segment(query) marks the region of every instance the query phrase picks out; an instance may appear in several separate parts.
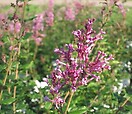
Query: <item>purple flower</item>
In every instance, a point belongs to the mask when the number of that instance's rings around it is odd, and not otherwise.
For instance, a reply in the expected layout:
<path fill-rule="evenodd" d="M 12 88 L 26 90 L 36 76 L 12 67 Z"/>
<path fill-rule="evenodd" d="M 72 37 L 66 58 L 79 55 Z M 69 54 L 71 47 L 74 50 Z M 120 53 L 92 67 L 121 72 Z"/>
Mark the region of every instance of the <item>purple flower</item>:
<path fill-rule="evenodd" d="M 55 97 L 52 101 L 55 105 L 57 109 L 58 108 L 59 108 L 61 105 L 62 107 L 65 102 L 60 96 Z"/>
<path fill-rule="evenodd" d="M 110 69 L 110 66 L 108 61 L 112 59 L 112 56 L 111 56 L 107 58 L 106 54 L 103 52 L 99 51 L 94 61 L 90 62 L 89 59 L 89 55 L 90 55 L 92 51 L 92 47 L 93 49 L 95 45 L 95 41 L 97 41 L 103 39 L 103 38 L 102 34 L 106 33 L 102 30 L 97 34 L 94 33 L 96 32 L 93 32 L 92 26 L 95 19 L 89 19 L 87 24 L 85 26 L 85 30 L 80 30 L 74 31 L 72 32 L 78 40 L 77 39 L 76 45 L 78 46 L 74 46 L 77 48 L 74 48 L 72 44 L 67 44 L 65 45 L 65 49 L 61 48 L 62 49 L 55 49 L 55 52 L 60 55 L 60 59 L 57 60 L 57 66 L 54 70 L 52 74 L 52 81 L 54 86 L 58 85 L 59 84 L 62 84 L 62 82 L 66 84 L 71 84 L 71 88 L 74 88 L 74 91 L 78 86 L 85 85 L 90 81 L 94 79 L 97 81 L 99 80 L 99 76 L 95 76 L 94 73 L 98 73 L 103 71 L 105 69 Z M 60 89 L 64 86 L 61 85 L 57 90 L 58 93 Z M 75 52 L 77 56 L 74 55 Z M 89 77 L 90 79 L 88 80 L 87 78 Z M 91 79 L 90 77 L 91 75 Z"/>
<path fill-rule="evenodd" d="M 75 35 L 73 36 L 75 36 L 79 38 L 81 38 L 82 32 L 81 30 L 78 30 L 76 31 L 71 32 Z M 80 39 L 83 40 L 83 39 L 84 38 Z"/>
<path fill-rule="evenodd" d="M 45 96 L 44 99 L 44 101 L 48 101 L 51 102 L 53 100 L 50 100 L 48 96 Z"/>
<path fill-rule="evenodd" d="M 90 61 L 89 66 L 87 70 L 91 73 L 96 72 L 98 73 L 101 72 L 105 69 L 111 70 L 110 69 L 110 65 L 108 64 L 109 62 L 108 61 L 113 59 L 111 55 L 109 58 L 106 58 L 106 54 L 103 52 L 99 51 L 94 61 L 95 62 L 91 62 Z"/>
<path fill-rule="evenodd" d="M 61 91 L 62 90 L 66 88 L 68 88 L 73 91 L 76 91 L 79 86 L 86 85 L 91 81 L 94 80 L 99 81 L 100 79 L 100 77 L 96 75 L 104 70 L 110 70 L 110 68 L 109 61 L 113 59 L 112 55 L 111 54 L 108 58 L 105 52 L 99 51 L 98 52 L 94 60 L 93 61 L 89 61 L 91 60 L 89 56 L 92 52 L 92 51 L 95 46 L 95 41 L 102 40 L 103 38 L 103 34 L 106 33 L 102 30 L 101 29 L 99 33 L 96 33 L 92 28 L 93 22 L 94 24 L 95 19 L 89 19 L 85 26 L 85 28 L 84 30 L 80 30 L 74 31 L 72 32 L 77 40 L 74 41 L 76 41 L 73 46 L 73 44 L 65 44 L 64 48 L 59 49 L 55 49 L 54 52 L 57 54 L 59 54 L 59 59 L 56 60 L 56 66 L 52 72 L 50 77 L 52 84 L 51 83 L 50 93 L 54 96 L 60 95 Z M 63 105 L 64 101 L 59 97 L 56 97 L 53 101 L 56 105 L 57 108 L 62 102 Z"/>

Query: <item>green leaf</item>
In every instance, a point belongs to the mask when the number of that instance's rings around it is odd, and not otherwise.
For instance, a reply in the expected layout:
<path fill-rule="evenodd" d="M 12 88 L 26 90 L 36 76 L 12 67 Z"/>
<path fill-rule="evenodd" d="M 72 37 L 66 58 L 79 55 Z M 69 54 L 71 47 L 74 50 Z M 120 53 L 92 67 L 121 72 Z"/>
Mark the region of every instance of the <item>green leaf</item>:
<path fill-rule="evenodd" d="M 24 20 L 25 22 L 30 21 L 31 21 L 37 17 L 35 16 L 29 18 Z"/>
<path fill-rule="evenodd" d="M 78 108 L 70 111 L 68 114 L 82 114 L 86 112 L 87 112 L 87 107 L 83 106 L 85 107 L 82 107 L 78 109 Z"/>
<path fill-rule="evenodd" d="M 33 33 L 26 33 L 24 37 L 23 38 L 24 40 L 29 38 L 32 34 Z"/>
<path fill-rule="evenodd" d="M 48 110 L 51 108 L 51 102 L 46 102 L 44 107 Z"/>
<path fill-rule="evenodd" d="M 4 70 L 6 67 L 5 65 L 0 65 L 0 72 Z"/>
<path fill-rule="evenodd" d="M 8 98 L 10 99 L 3 100 L 1 103 L 1 104 L 8 105 L 13 103 L 16 99 L 14 98 Z"/>
<path fill-rule="evenodd" d="M 22 66 L 26 69 L 29 69 L 33 67 L 34 67 L 34 62 L 32 61 L 28 64 Z"/>

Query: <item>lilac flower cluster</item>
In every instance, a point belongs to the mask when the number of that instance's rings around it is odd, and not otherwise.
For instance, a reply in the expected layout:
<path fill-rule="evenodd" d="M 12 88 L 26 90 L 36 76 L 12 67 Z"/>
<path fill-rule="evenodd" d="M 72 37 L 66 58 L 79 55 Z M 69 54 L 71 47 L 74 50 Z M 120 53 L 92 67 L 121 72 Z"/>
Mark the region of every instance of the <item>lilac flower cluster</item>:
<path fill-rule="evenodd" d="M 45 34 L 41 34 L 40 31 L 42 32 L 44 29 L 44 20 L 46 22 L 47 26 L 53 26 L 54 20 L 53 8 L 54 4 L 54 0 L 49 0 L 49 4 L 48 8 L 44 13 L 37 15 L 36 14 L 36 18 L 33 20 L 33 29 L 32 27 L 33 33 L 33 38 L 36 44 L 36 45 L 40 45 L 42 41 L 42 38 L 45 37 Z"/>
<path fill-rule="evenodd" d="M 87 25 L 86 23 L 85 28 L 84 30 L 80 30 L 74 31 L 72 32 L 76 38 L 75 41 L 77 42 L 73 45 L 74 44 L 67 44 L 66 43 L 65 48 L 57 49 L 55 49 L 55 53 L 59 54 L 60 55 L 59 59 L 56 60 L 56 67 L 53 71 L 50 77 L 52 81 L 52 85 L 50 89 L 50 93 L 55 97 L 52 101 L 56 106 L 62 105 L 65 101 L 60 97 L 60 90 L 64 89 L 65 87 L 69 87 L 70 90 L 75 91 L 79 86 L 86 85 L 91 81 L 94 79 L 97 81 L 101 78 L 95 74 L 102 72 L 104 69 L 108 70 L 110 69 L 109 60 L 112 60 L 113 58 L 111 54 L 108 58 L 107 55 L 103 52 L 99 51 L 93 61 L 90 61 L 89 55 L 91 54 L 94 47 L 96 41 L 103 39 L 103 38 L 102 34 L 106 33 L 101 30 L 97 35 L 95 32 L 92 28 L 92 27 L 94 20 L 95 19 L 89 19 Z M 57 99 L 58 97 L 58 101 Z"/>
<path fill-rule="evenodd" d="M 45 12 L 45 20 L 47 25 L 49 26 L 53 26 L 54 20 L 54 15 L 53 10 L 54 4 L 54 0 L 49 0 L 48 10 L 46 11 Z"/>
<path fill-rule="evenodd" d="M 82 10 L 84 6 L 78 1 L 74 1 L 74 8 L 72 8 L 69 4 L 66 8 L 65 13 L 65 19 L 68 20 L 74 21 L 76 17 L 77 14 Z"/>
<path fill-rule="evenodd" d="M 41 41 L 42 43 L 42 39 L 45 35 L 40 33 L 40 31 L 43 31 L 44 29 L 43 20 L 44 22 L 43 15 L 44 14 L 40 14 L 36 16 L 36 17 L 33 21 L 33 25 L 32 29 L 33 31 L 33 35 L 32 36 L 36 44 L 36 45 L 40 45 Z"/>
<path fill-rule="evenodd" d="M 123 17 L 126 17 L 126 11 L 123 5 L 121 4 L 119 4 L 117 5 Z"/>
<path fill-rule="evenodd" d="M 82 3 L 78 1 L 74 1 L 75 11 L 77 15 L 83 8 L 85 6 L 81 4 Z"/>
<path fill-rule="evenodd" d="M 110 0 L 110 4 L 112 5 L 116 5 L 120 11 L 123 17 L 126 17 L 126 10 L 123 5 L 123 4 L 118 1 L 120 0 Z"/>
<path fill-rule="evenodd" d="M 10 31 L 15 33 L 19 33 L 21 28 L 21 23 L 18 21 L 14 22 L 13 20 L 9 25 L 9 29 Z"/>
<path fill-rule="evenodd" d="M 67 7 L 65 13 L 65 19 L 68 20 L 73 20 L 71 21 L 75 20 L 75 14 L 74 10 L 70 7 Z"/>
<path fill-rule="evenodd" d="M 7 16 L 0 14 L 0 38 L 2 38 L 2 37 L 5 33 L 3 32 L 5 32 L 12 36 L 13 35 L 14 36 L 16 36 L 9 39 L 12 41 L 14 41 L 16 37 L 19 33 L 20 35 L 20 33 L 22 26 L 20 21 L 18 20 L 20 19 L 14 18 L 16 19 L 9 21 L 11 20 L 8 20 Z M 13 45 L 12 42 L 9 48 L 9 50 L 19 51 L 18 50 L 18 49 L 17 45 Z M 2 41 L 0 41 L 0 46 L 3 46 L 5 43 Z M 18 36 L 17 38 L 19 38 Z"/>

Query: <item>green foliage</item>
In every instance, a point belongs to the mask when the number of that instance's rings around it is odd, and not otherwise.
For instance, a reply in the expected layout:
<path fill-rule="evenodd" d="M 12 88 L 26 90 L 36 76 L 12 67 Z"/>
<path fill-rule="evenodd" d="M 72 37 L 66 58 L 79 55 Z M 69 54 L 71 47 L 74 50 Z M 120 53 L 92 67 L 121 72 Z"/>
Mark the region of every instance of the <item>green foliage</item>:
<path fill-rule="evenodd" d="M 38 88 L 39 92 L 36 92 L 34 87 L 36 86 L 35 80 L 41 81 L 50 74 L 54 67 L 53 65 L 55 60 L 56 60 L 57 56 L 54 52 L 54 48 L 60 48 L 69 43 L 74 43 L 74 38 L 71 32 L 82 27 L 88 18 L 97 18 L 94 27 L 98 32 L 101 26 L 106 32 L 104 39 L 96 44 L 97 50 L 101 50 L 107 52 L 108 55 L 112 53 L 114 56 L 114 60 L 110 63 L 112 67 L 111 71 L 107 71 L 101 74 L 100 75 L 102 79 L 98 82 L 93 81 L 84 87 L 80 87 L 75 93 L 73 97 L 68 110 L 68 114 L 118 114 L 131 114 L 132 104 L 132 92 L 132 86 L 124 87 L 121 91 L 121 93 L 113 92 L 113 88 L 115 85 L 118 89 L 120 87 L 119 83 L 121 79 L 128 78 L 132 79 L 131 75 L 132 73 L 132 66 L 129 68 L 125 66 L 128 62 L 132 62 L 131 53 L 132 48 L 129 43 L 131 42 L 132 30 L 132 8 L 128 8 L 129 10 L 126 15 L 126 18 L 124 19 L 115 6 L 113 9 L 113 13 L 107 18 L 109 18 L 103 26 L 102 24 L 105 20 L 100 13 L 100 7 L 89 6 L 85 6 L 79 13 L 74 21 L 69 21 L 64 19 L 64 13 L 60 11 L 62 6 L 55 6 L 54 12 L 56 15 L 59 10 L 62 17 L 55 16 L 54 25 L 51 27 L 46 25 L 43 32 L 47 35 L 44 37 L 41 45 L 36 45 L 32 37 L 32 31 L 28 32 L 22 37 L 21 33 L 15 35 L 10 33 L 4 32 L 0 29 L 0 35 L 2 34 L 0 41 L 4 42 L 4 45 L 0 47 L 0 86 L 0 90 L 2 94 L 0 100 L 0 114 L 10 114 L 14 113 L 19 114 L 27 113 L 25 114 L 53 114 L 64 113 L 66 106 L 56 109 L 54 105 L 50 102 L 45 102 L 43 97 L 48 95 L 52 97 L 52 96 L 49 92 L 49 87 Z M 47 8 L 47 6 L 41 7 L 30 5 L 26 7 L 26 14 L 23 19 L 25 24 L 24 23 L 23 29 L 32 29 L 32 22 L 35 18 L 37 14 L 41 12 Z M 13 50 L 8 50 L 11 44 L 18 46 L 21 42 L 20 54 Z M 12 18 L 14 14 L 8 14 L 8 19 Z M 14 40 L 11 39 L 17 36 L 21 36 L 21 37 Z M 21 18 L 21 13 L 18 9 L 18 14 Z M 6 11 L 7 5 L 4 11 L 2 9 L 1 13 Z M 91 56 L 97 53 L 95 49 L 94 52 Z M 16 77 L 18 71 L 18 79 Z M 15 107 L 12 106 L 15 102 Z M 18 0 L 23 1 L 25 0 Z"/>

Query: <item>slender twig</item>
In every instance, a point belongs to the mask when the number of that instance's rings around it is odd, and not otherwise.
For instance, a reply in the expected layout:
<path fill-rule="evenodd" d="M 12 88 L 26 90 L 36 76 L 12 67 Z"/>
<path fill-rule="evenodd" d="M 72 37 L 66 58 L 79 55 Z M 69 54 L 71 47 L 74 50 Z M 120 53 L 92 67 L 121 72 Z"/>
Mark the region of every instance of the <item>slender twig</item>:
<path fill-rule="evenodd" d="M 28 0 L 24 0 L 24 4 L 22 16 L 21 25 L 22 23 L 21 34 L 17 37 L 20 37 L 17 39 L 21 40 L 20 39 L 23 33 L 24 29 L 24 24 L 25 26 L 24 22 L 25 12 L 27 1 Z M 18 47 L 17 60 L 19 58 L 20 54 L 21 46 L 21 42 L 19 40 L 18 45 Z M 18 72 L 19 66 L 19 61 L 16 66 L 16 72 L 15 79 L 16 81 L 19 77 L 18 74 L 19 70 Z M 16 113 L 16 102 L 14 102 L 13 105 L 13 110 L 14 114 Z M 14 88 L 13 97 L 16 98 L 16 92 L 17 86 L 14 86 Z"/>
<path fill-rule="evenodd" d="M 3 81 L 3 85 L 2 86 L 4 87 L 6 83 L 8 75 L 10 71 L 12 65 L 12 61 L 13 51 L 11 51 L 9 61 L 7 64 L 7 67 L 5 77 Z M 1 89 L 0 96 L 0 101 L 2 99 L 3 89 Z"/>
<path fill-rule="evenodd" d="M 37 44 L 34 51 L 33 61 L 36 59 L 38 48 Z"/>
<path fill-rule="evenodd" d="M 64 101 L 65 101 L 70 93 L 69 90 L 66 94 L 65 99 L 64 97 Z"/>
<path fill-rule="evenodd" d="M 72 98 L 74 94 L 74 92 L 71 92 L 69 100 L 65 111 L 64 114 L 67 114 L 67 112 L 69 108 Z"/>
<path fill-rule="evenodd" d="M 118 113 L 125 105 L 129 100 L 130 98 L 129 96 L 118 109 L 115 113 L 115 114 L 119 114 Z"/>
<path fill-rule="evenodd" d="M 19 64 L 19 62 L 16 67 L 16 74 L 15 78 L 17 81 L 18 77 L 18 74 L 19 70 L 18 72 Z M 17 86 L 14 86 L 13 98 L 16 98 L 16 92 Z M 16 102 L 14 102 L 13 105 L 13 110 L 14 114 L 16 113 Z"/>

